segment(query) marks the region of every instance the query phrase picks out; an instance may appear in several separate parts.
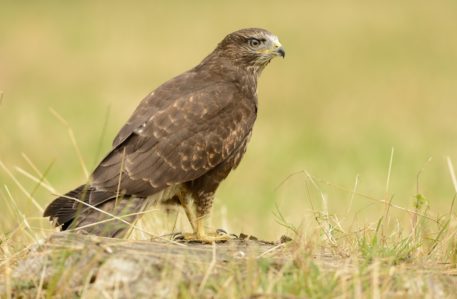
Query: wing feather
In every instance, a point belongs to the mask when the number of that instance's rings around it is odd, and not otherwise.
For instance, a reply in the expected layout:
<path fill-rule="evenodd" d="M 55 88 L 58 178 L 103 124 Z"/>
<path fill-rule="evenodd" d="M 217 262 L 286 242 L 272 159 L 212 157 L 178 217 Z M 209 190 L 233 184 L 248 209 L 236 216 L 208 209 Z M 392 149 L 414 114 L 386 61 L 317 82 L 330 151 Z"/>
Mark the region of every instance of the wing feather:
<path fill-rule="evenodd" d="M 256 117 L 255 102 L 245 98 L 232 83 L 209 84 L 204 86 L 184 91 L 178 87 L 174 89 L 171 84 L 165 85 L 145 99 L 128 122 L 115 139 L 113 149 L 93 172 L 93 184 L 97 189 L 106 190 L 118 188 L 127 194 L 154 193 L 170 185 L 193 180 L 201 176 L 226 159 L 242 144 L 249 134 Z"/>

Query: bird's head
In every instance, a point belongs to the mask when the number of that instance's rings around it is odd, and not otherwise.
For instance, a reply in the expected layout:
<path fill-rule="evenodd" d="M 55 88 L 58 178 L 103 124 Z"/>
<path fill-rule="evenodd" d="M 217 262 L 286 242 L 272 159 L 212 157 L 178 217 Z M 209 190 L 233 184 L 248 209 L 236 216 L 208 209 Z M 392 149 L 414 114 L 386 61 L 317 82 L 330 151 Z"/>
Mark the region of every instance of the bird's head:
<path fill-rule="evenodd" d="M 220 55 L 228 58 L 236 64 L 237 66 L 255 70 L 256 72 L 260 72 L 273 58 L 278 56 L 285 57 L 285 51 L 277 36 L 267 30 L 258 28 L 248 28 L 246 29 L 242 29 L 229 34 L 218 44 L 216 50 Z"/>

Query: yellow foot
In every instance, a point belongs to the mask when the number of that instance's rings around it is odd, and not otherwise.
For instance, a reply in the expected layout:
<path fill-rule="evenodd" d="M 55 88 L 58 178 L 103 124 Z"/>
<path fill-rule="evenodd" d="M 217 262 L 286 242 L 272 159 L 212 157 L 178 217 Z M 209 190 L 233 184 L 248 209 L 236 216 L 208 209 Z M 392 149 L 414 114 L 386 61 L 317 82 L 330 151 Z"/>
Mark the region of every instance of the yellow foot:
<path fill-rule="evenodd" d="M 218 232 L 205 234 L 189 233 L 178 233 L 173 236 L 173 239 L 177 241 L 191 242 L 202 243 L 225 242 L 234 238 L 235 237 L 226 233 L 221 230 L 216 231 Z"/>

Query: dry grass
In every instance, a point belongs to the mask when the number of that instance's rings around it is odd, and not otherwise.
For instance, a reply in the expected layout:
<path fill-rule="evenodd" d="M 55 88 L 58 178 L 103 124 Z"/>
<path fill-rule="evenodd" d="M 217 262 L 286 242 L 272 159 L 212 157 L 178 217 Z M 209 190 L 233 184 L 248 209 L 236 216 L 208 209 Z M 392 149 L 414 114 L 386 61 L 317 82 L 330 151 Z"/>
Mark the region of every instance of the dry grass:
<path fill-rule="evenodd" d="M 161 236 L 158 227 L 165 231 L 172 223 L 175 228 L 177 220 L 168 213 L 167 217 L 152 217 L 153 223 L 146 221 L 132 226 L 133 234 L 131 240 L 117 240 L 70 234 L 51 235 L 52 231 L 31 226 L 30 221 L 17 207 L 14 198 L 10 198 L 9 207 L 17 216 L 19 226 L 13 231 L 2 236 L 1 243 L 0 278 L 0 295 L 9 299 L 14 297 L 41 298 L 76 296 L 86 298 L 138 298 L 142 297 L 189 298 L 360 298 L 438 297 L 453 298 L 457 282 L 457 219 L 453 211 L 454 201 L 445 215 L 434 215 L 430 210 L 428 200 L 418 192 L 413 210 L 392 204 L 390 200 L 366 197 L 384 207 L 376 222 L 367 224 L 362 228 L 345 227 L 338 215 L 330 214 L 328 209 L 313 209 L 314 224 L 306 227 L 296 227 L 287 220 L 277 207 L 274 217 L 280 226 L 286 228 L 293 241 L 287 243 L 265 244 L 252 241 L 231 241 L 225 244 L 202 245 L 196 244 L 182 244 L 167 240 L 167 235 Z M 409 220 L 409 226 L 401 225 L 391 211 L 399 208 Z M 310 185 L 317 189 L 322 201 L 327 201 L 319 186 L 321 182 L 307 174 Z M 455 171 L 449 158 L 449 172 L 454 181 Z M 148 213 L 159 213 L 163 216 L 167 213 L 154 209 Z M 35 181 L 44 184 L 38 177 L 28 174 Z M 147 238 L 148 242 L 134 241 Z"/>

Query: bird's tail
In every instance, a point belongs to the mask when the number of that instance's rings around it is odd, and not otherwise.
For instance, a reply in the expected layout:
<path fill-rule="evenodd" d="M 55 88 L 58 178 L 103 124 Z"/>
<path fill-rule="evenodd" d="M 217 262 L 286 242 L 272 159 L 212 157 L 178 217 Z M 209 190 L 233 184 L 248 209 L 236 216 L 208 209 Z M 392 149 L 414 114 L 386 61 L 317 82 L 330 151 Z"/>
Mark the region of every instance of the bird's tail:
<path fill-rule="evenodd" d="M 97 191 L 89 185 L 81 185 L 75 189 L 56 199 L 48 205 L 43 216 L 51 218 L 56 226 L 61 226 L 61 230 L 68 230 L 72 229 L 88 233 L 106 237 L 125 237 L 130 230 L 132 224 L 138 217 L 140 211 L 144 209 L 146 200 L 143 198 L 137 198 L 125 196 L 116 196 L 114 192 L 101 191 Z"/>
<path fill-rule="evenodd" d="M 85 201 L 86 196 L 84 195 L 90 192 L 88 185 L 82 185 L 64 195 L 57 198 L 49 204 L 44 212 L 44 217 L 50 217 L 54 222 L 56 226 L 62 225 L 62 230 L 66 230 L 69 226 L 76 215 L 78 208 L 78 200 Z"/>

